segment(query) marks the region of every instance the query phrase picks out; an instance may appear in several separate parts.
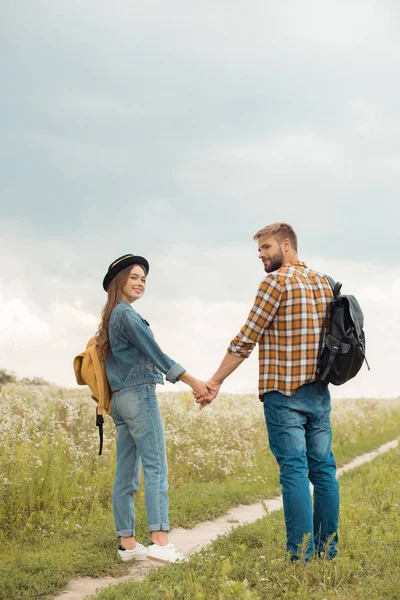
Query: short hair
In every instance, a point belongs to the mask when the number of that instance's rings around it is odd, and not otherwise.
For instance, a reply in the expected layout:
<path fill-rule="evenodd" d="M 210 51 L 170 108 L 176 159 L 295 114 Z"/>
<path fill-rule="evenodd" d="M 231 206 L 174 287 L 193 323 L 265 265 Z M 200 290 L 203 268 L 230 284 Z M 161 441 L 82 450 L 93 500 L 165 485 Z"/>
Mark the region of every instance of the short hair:
<path fill-rule="evenodd" d="M 281 222 L 275 222 L 263 228 L 256 233 L 252 239 L 257 240 L 262 236 L 274 237 L 281 244 L 285 239 L 289 239 L 293 248 L 297 252 L 298 247 L 296 234 L 293 228 L 289 224 Z"/>

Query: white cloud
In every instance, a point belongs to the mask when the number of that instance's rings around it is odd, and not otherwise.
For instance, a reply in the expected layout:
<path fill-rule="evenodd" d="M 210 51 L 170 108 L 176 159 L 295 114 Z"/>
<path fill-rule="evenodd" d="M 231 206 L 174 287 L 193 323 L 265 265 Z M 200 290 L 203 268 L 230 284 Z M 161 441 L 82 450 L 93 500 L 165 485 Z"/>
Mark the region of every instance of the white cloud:
<path fill-rule="evenodd" d="M 30 346 L 40 344 L 43 339 L 45 340 L 50 336 L 51 328 L 49 324 L 39 317 L 31 313 L 23 301 L 19 298 L 12 298 L 5 302 L 0 295 L 0 333 L 1 345 L 8 348 L 10 345 L 23 347 L 27 340 Z"/>
<path fill-rule="evenodd" d="M 342 52 L 379 42 L 386 42 L 393 32 L 390 16 L 390 10 L 387 3 L 378 3 L 374 0 L 353 0 L 349 2 L 343 2 L 328 3 L 317 0 L 308 0 L 300 3 L 295 0 L 278 3 L 276 12 L 280 18 L 286 33 L 293 39 L 301 40 L 327 47 L 331 47 Z"/>
<path fill-rule="evenodd" d="M 352 107 L 352 110 L 356 118 L 356 123 L 358 128 L 361 133 L 366 134 L 376 133 L 375 132 L 380 129 L 379 124 L 382 120 L 382 115 L 380 107 L 375 106 L 366 104 L 361 102 L 355 102 Z"/>
<path fill-rule="evenodd" d="M 45 312 L 36 305 L 34 296 L 30 294 L 31 299 L 27 304 L 20 298 L 13 297 L 8 301 L 0 297 L 0 367 L 15 371 L 20 376 L 38 376 L 62 385 L 74 385 L 72 366 L 73 357 L 84 348 L 87 340 L 96 331 L 98 322 L 97 318 L 71 305 L 51 301 Z"/>
<path fill-rule="evenodd" d="M 304 167 L 318 170 L 324 168 L 332 172 L 337 168 L 337 161 L 339 157 L 339 149 L 336 144 L 317 134 L 309 128 L 302 128 L 298 130 L 283 131 L 264 140 L 252 140 L 247 145 L 232 146 L 222 150 L 221 155 L 227 160 L 232 160 L 236 163 L 235 167 L 237 168 L 244 164 L 249 163 L 263 167 L 268 172 L 284 171 L 288 176 L 293 168 Z"/>

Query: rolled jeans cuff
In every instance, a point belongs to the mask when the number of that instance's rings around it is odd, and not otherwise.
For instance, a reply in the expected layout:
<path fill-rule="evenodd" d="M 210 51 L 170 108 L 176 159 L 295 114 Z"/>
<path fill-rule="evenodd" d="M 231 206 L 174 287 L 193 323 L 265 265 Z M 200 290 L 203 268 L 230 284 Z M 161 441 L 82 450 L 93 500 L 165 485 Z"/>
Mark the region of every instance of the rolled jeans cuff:
<path fill-rule="evenodd" d="M 135 531 L 133 530 L 124 529 L 122 530 L 117 530 L 116 534 L 118 538 L 119 537 L 125 537 L 123 538 L 135 537 Z"/>
<path fill-rule="evenodd" d="M 170 530 L 170 528 L 169 523 L 161 523 L 156 524 L 150 524 L 148 529 L 150 533 L 153 532 L 160 531 L 169 532 Z"/>
<path fill-rule="evenodd" d="M 167 373 L 166 374 L 166 380 L 172 383 L 176 383 L 178 379 L 179 376 L 186 372 L 186 368 L 185 370 L 179 363 L 175 363 Z"/>

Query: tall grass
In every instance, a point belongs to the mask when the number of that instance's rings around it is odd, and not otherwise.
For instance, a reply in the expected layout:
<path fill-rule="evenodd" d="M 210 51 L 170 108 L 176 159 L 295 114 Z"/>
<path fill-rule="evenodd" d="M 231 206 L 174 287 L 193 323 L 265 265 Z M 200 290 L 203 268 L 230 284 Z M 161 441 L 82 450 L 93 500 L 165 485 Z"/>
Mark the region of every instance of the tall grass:
<path fill-rule="evenodd" d="M 5 537 L 38 533 L 42 536 L 53 535 L 56 530 L 68 531 L 80 527 L 90 519 L 93 512 L 109 508 L 109 491 L 111 486 L 114 457 L 112 439 L 107 442 L 107 451 L 101 461 L 96 458 L 97 446 L 96 430 L 93 426 L 93 414 L 78 392 L 69 392 L 49 386 L 24 386 L 11 384 L 3 387 L 1 395 L 2 433 L 0 448 L 1 477 L 0 482 L 0 536 Z"/>
<path fill-rule="evenodd" d="M 127 567 L 117 561 L 115 532 L 111 507 L 111 494 L 115 462 L 114 433 L 111 418 L 106 418 L 103 456 L 98 456 L 98 433 L 95 424 L 95 405 L 86 390 L 68 390 L 46 385 L 11 384 L 3 385 L 0 394 L 0 600 L 42 600 L 65 584 L 72 576 L 122 573 Z M 216 517 L 235 504 L 246 503 L 277 494 L 280 490 L 277 464 L 269 450 L 261 403 L 255 395 L 221 395 L 207 410 L 200 412 L 189 394 L 160 394 L 160 404 L 165 423 L 170 479 L 171 525 L 189 527 L 200 521 Z M 400 399 L 392 402 L 355 401 L 335 402 L 333 410 L 334 448 L 338 465 L 400 434 Z M 135 498 L 137 517 L 136 531 L 140 542 L 148 542 L 142 486 Z"/>
<path fill-rule="evenodd" d="M 55 531 L 70 532 L 83 527 L 101 514 L 109 513 L 115 459 L 114 434 L 111 419 L 107 418 L 105 428 L 105 444 L 102 457 L 98 456 L 98 433 L 95 424 L 95 405 L 85 390 L 67 390 L 51 386 L 37 386 L 10 384 L 3 387 L 0 394 L 0 409 L 2 415 L 0 453 L 0 536 L 54 535 Z M 229 481 L 233 476 L 247 483 L 259 483 L 262 487 L 271 472 L 276 472 L 275 462 L 268 448 L 267 436 L 260 403 L 254 395 L 238 396 L 221 395 L 208 410 L 199 412 L 190 394 L 160 394 L 160 401 L 166 431 L 171 491 L 192 485 Z M 400 431 L 400 411 L 397 406 L 383 406 L 373 401 L 354 401 L 347 403 L 341 402 L 333 413 L 334 441 L 338 463 L 354 454 L 354 447 L 364 449 L 378 444 L 384 433 L 393 430 L 393 435 Z"/>

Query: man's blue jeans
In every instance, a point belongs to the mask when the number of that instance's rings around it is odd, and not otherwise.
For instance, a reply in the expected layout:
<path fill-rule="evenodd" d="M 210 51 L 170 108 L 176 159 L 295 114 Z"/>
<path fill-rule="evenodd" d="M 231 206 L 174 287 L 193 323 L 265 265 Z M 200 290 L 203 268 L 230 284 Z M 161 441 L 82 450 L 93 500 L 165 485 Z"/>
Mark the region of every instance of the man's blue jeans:
<path fill-rule="evenodd" d="M 113 494 L 113 507 L 117 536 L 130 537 L 135 535 L 135 516 L 133 496 L 139 485 L 141 463 L 143 467 L 146 511 L 149 525 L 149 531 L 169 531 L 168 506 L 168 475 L 164 429 L 155 391 L 155 383 L 120 391 L 113 394 L 112 401 L 112 415 L 116 428 L 116 440 L 117 460 Z"/>
<path fill-rule="evenodd" d="M 319 382 L 314 382 L 300 387 L 292 397 L 286 396 L 276 391 L 268 392 L 263 395 L 264 411 L 268 432 L 270 448 L 279 463 L 287 538 L 287 549 L 295 560 L 299 557 L 300 547 L 306 535 L 309 539 L 304 557 L 308 559 L 316 549 L 319 556 L 325 550 L 327 559 L 332 559 L 337 553 L 339 506 L 339 486 L 336 476 L 336 465 L 331 449 L 332 432 L 330 422 L 331 401 L 328 386 Z M 310 492 L 310 480 L 314 487 L 314 509 Z"/>

